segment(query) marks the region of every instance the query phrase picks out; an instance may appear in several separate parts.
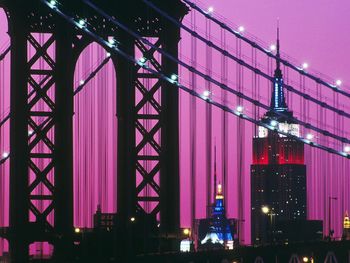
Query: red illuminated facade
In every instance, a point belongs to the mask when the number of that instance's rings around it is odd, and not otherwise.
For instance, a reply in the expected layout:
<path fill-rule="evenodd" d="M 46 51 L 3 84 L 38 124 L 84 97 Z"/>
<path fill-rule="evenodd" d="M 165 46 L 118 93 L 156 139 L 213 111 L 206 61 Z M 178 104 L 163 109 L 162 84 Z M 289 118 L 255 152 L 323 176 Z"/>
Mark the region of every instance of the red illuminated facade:
<path fill-rule="evenodd" d="M 285 99 L 283 87 L 283 79 L 282 72 L 280 68 L 279 41 L 277 42 L 277 63 L 274 78 L 271 100 L 271 109 L 263 116 L 262 121 L 275 130 L 269 130 L 264 127 L 259 127 L 258 135 L 253 140 L 253 163 L 251 166 L 251 208 L 252 244 L 261 244 L 274 242 L 277 232 L 274 226 L 285 223 L 297 221 L 306 221 L 306 167 L 304 164 L 304 144 L 296 140 L 277 133 L 276 129 L 299 137 L 299 125 L 289 120 L 294 116 L 288 109 Z"/>

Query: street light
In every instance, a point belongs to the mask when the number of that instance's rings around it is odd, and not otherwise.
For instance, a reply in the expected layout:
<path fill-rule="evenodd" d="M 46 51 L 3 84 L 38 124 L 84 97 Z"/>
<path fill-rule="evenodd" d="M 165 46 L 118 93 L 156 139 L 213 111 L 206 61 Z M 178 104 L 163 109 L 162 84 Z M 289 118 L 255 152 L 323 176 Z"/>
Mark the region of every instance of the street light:
<path fill-rule="evenodd" d="M 335 197 L 329 196 L 329 205 L 328 209 L 329 215 L 328 214 L 329 218 L 329 227 L 328 225 L 329 229 L 329 238 L 331 241 L 334 232 L 331 228 L 331 201 L 333 200 L 337 200 L 337 197 Z"/>
<path fill-rule="evenodd" d="M 264 206 L 262 207 L 262 211 L 264 214 L 268 214 L 270 210 L 268 206 Z"/>
<path fill-rule="evenodd" d="M 262 206 L 261 209 L 262 213 L 269 216 L 270 226 L 270 242 L 272 245 L 273 235 L 273 214 L 274 216 L 272 209 L 271 209 L 266 205 Z"/>

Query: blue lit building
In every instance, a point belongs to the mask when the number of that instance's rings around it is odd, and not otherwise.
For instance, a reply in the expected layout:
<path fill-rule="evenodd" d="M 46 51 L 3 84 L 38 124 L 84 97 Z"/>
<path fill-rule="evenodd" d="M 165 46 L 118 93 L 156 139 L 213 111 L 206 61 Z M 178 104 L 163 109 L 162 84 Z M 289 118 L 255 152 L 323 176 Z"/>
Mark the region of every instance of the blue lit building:
<path fill-rule="evenodd" d="M 236 231 L 235 232 L 236 220 L 234 219 L 227 219 L 226 214 L 224 203 L 224 197 L 222 191 L 222 185 L 218 184 L 217 188 L 217 192 L 215 196 L 213 205 L 210 207 L 211 211 L 211 217 L 207 219 L 203 219 L 199 221 L 198 234 L 198 249 L 217 248 L 222 248 L 233 249 Z"/>

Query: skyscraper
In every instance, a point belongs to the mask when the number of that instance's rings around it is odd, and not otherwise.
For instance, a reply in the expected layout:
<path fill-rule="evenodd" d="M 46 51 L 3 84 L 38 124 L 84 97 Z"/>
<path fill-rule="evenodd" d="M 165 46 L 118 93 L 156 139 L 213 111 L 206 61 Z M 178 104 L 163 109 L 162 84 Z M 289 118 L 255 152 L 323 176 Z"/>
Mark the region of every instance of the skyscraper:
<path fill-rule="evenodd" d="M 259 244 L 267 243 L 273 240 L 274 226 L 278 223 L 283 221 L 298 220 L 306 220 L 306 167 L 304 164 L 304 144 L 294 139 L 286 137 L 263 127 L 259 127 L 258 135 L 253 140 L 253 163 L 251 166 L 251 209 L 252 244 Z M 270 126 L 296 136 L 300 136 L 299 125 L 289 120 L 288 117 L 292 117 L 293 113 L 288 109 L 285 97 L 283 83 L 283 76 L 280 63 L 280 54 L 279 29 L 277 29 L 277 43 L 276 66 L 274 77 L 271 99 L 270 109 L 262 118 L 263 122 Z"/>

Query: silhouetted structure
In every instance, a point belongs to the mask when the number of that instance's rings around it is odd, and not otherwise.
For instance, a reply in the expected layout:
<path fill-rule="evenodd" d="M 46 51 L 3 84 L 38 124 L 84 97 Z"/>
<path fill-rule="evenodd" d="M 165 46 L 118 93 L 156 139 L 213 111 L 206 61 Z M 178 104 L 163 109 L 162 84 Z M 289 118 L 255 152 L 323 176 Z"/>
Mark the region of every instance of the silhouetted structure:
<path fill-rule="evenodd" d="M 137 49 L 147 63 L 157 71 L 169 76 L 177 76 L 178 64 L 165 56 L 156 56 L 154 50 L 132 36 L 126 31 L 116 26 L 92 8 L 80 2 L 68 0 L 42 2 L 38 1 L 4 0 L 0 2 L 9 17 L 9 34 L 11 38 L 11 111 L 10 226 L 8 235 L 12 260 L 16 262 L 28 262 L 29 244 L 37 242 L 48 242 L 54 246 L 54 257 L 62 261 L 69 260 L 72 254 L 74 233 L 73 220 L 73 86 L 74 66 L 83 49 L 94 41 L 91 37 L 72 25 L 52 10 L 64 7 L 64 12 L 74 14 L 80 28 L 87 20 L 94 33 L 107 37 L 113 37 L 121 50 L 134 58 Z M 166 235 L 175 235 L 179 230 L 179 209 L 178 90 L 172 87 L 171 83 L 160 81 L 158 76 L 144 71 L 137 65 L 111 51 L 111 57 L 117 72 L 118 158 L 118 215 L 121 233 L 114 234 L 124 238 L 125 242 L 121 243 L 119 249 L 120 256 L 133 253 L 133 235 L 129 225 L 130 219 L 138 214 L 150 214 L 155 218 L 159 213 L 160 223 L 160 231 Z M 178 43 L 180 39 L 180 28 L 167 22 L 140 0 L 120 1 L 101 0 L 97 3 L 101 9 L 108 10 L 124 24 L 142 36 L 157 39 L 156 45 L 175 57 L 178 57 Z M 188 8 L 180 1 L 169 1 L 153 0 L 155 4 L 179 21 L 183 18 Z M 44 44 L 37 38 L 40 33 L 46 33 Z M 150 155 L 145 155 L 144 150 L 149 145 L 153 146 Z M 146 80 L 152 80 L 153 86 L 148 88 L 143 85 Z M 144 195 L 146 186 L 151 188 L 152 195 Z M 153 107 L 152 111 L 142 111 L 146 104 Z M 34 54 L 28 54 L 29 46 L 35 47 Z M 28 140 L 28 127 L 35 131 Z M 149 130 L 145 124 L 152 122 L 154 126 Z M 45 107 L 37 107 L 41 101 L 46 102 Z M 140 93 L 140 101 L 135 101 L 136 93 Z M 157 99 L 153 95 L 159 92 L 162 99 Z M 164 240 L 163 245 L 165 249 L 169 246 Z M 151 212 L 144 207 L 153 207 Z M 53 215 L 54 220 L 49 220 L 49 215 Z M 137 183 L 136 176 L 142 178 Z M 136 133 L 140 140 L 136 142 Z M 148 169 L 152 164 L 154 169 Z M 160 138 L 153 135 L 160 134 Z M 41 124 L 38 120 L 44 120 Z"/>
<path fill-rule="evenodd" d="M 288 138 L 273 131 L 269 131 L 264 127 L 259 127 L 259 135 L 253 139 L 253 163 L 251 166 L 251 207 L 252 243 L 259 244 L 272 241 L 272 234 L 276 225 L 279 221 L 294 220 L 306 220 L 306 167 L 304 164 L 304 145 L 296 140 Z M 285 99 L 283 85 L 283 77 L 280 65 L 280 53 L 279 36 L 277 42 L 277 62 L 274 78 L 270 109 L 261 120 L 266 124 L 288 133 L 299 136 L 299 125 L 289 121 L 284 117 L 293 116 L 293 112 L 289 111 Z M 276 114 L 276 112 L 283 114 L 282 116 Z"/>

